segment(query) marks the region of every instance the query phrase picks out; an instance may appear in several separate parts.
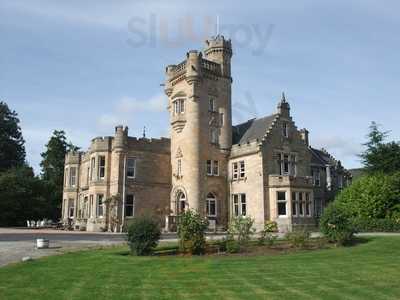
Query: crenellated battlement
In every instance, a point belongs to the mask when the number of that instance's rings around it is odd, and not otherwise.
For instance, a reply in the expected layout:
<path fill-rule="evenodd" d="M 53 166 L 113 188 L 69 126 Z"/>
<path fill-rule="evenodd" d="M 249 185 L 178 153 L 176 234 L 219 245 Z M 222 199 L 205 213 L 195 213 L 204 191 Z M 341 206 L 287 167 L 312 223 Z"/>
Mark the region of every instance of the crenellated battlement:
<path fill-rule="evenodd" d="M 170 153 L 170 139 L 168 138 L 163 137 L 159 138 L 146 138 L 128 137 L 128 150 L 150 151 L 151 152 Z"/>
<path fill-rule="evenodd" d="M 71 152 L 67 152 L 65 156 L 65 165 L 74 164 L 79 164 L 81 160 L 81 156 L 83 155 L 83 152 L 73 151 L 69 151 Z"/>
<path fill-rule="evenodd" d="M 109 136 L 104 136 L 106 137 L 96 137 L 92 139 L 90 147 L 90 152 L 97 152 L 102 151 L 106 152 L 111 151 L 113 137 Z"/>

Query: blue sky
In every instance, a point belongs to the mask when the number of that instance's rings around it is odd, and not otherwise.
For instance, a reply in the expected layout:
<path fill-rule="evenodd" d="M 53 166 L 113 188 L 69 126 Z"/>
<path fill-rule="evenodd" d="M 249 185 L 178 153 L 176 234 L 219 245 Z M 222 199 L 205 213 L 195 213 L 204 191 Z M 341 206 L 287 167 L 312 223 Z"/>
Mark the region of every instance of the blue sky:
<path fill-rule="evenodd" d="M 233 120 L 237 123 L 253 117 L 274 113 L 282 90 L 286 93 L 297 126 L 309 128 L 311 145 L 318 147 L 325 147 L 349 168 L 358 167 L 360 163 L 356 155 L 361 151 L 369 123 L 375 121 L 392 131 L 389 138 L 399 140 L 400 135 L 398 90 L 400 74 L 398 53 L 400 49 L 399 18 L 400 2 L 392 0 L 281 1 L 108 1 L 0 0 L 0 98 L 18 112 L 26 145 L 28 162 L 39 172 L 40 155 L 53 129 L 63 129 L 73 143 L 86 150 L 92 137 L 113 135 L 114 126 L 120 124 L 129 126 L 131 136 L 140 136 L 145 125 L 149 137 L 168 136 L 168 116 L 166 112 L 166 98 L 160 85 L 163 81 L 165 66 L 182 61 L 188 49 L 202 49 L 205 37 L 215 33 L 218 18 L 219 32 L 232 39 L 234 50 L 232 65 L 233 81 Z"/>

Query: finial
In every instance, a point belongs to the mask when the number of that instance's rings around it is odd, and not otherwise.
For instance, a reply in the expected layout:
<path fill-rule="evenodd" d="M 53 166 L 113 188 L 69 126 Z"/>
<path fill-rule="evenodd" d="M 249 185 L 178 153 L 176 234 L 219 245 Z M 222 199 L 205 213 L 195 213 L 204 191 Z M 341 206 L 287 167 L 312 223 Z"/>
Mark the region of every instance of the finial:
<path fill-rule="evenodd" d="M 283 91 L 282 94 L 281 102 L 285 103 L 286 101 L 285 93 Z"/>
<path fill-rule="evenodd" d="M 143 138 L 146 138 L 146 128 L 144 125 L 143 132 Z"/>

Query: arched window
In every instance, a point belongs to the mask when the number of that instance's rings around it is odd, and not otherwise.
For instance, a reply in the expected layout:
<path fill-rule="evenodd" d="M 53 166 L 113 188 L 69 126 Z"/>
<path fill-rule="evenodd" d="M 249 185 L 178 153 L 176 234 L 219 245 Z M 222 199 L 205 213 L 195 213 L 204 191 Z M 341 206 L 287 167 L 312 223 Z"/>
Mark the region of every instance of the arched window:
<path fill-rule="evenodd" d="M 177 210 L 178 214 L 185 212 L 187 205 L 186 199 L 186 195 L 181 191 L 180 190 L 177 194 Z"/>
<path fill-rule="evenodd" d="M 206 215 L 209 217 L 216 217 L 217 215 L 217 207 L 216 198 L 214 194 L 210 193 L 208 193 L 206 200 Z"/>

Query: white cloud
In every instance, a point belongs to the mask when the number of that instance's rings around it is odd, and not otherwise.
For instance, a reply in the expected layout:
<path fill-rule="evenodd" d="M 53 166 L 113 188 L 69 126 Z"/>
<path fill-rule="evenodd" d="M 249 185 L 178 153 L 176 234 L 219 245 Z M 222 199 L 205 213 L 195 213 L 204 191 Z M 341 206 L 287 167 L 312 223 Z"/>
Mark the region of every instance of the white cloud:
<path fill-rule="evenodd" d="M 360 142 L 353 138 L 348 137 L 332 136 L 322 136 L 324 137 L 319 136 L 312 139 L 312 145 L 317 148 L 325 148 L 329 152 L 334 155 L 336 159 L 346 162 L 355 162 L 359 160 L 358 156 L 362 151 L 362 146 Z"/>
<path fill-rule="evenodd" d="M 97 120 L 97 125 L 102 128 L 107 129 L 120 124 L 125 125 L 129 123 L 129 120 L 132 120 L 132 116 L 136 113 L 143 113 L 148 112 L 153 113 L 166 111 L 167 102 L 166 97 L 162 94 L 157 94 L 146 100 L 140 100 L 136 98 L 132 97 L 125 96 L 116 101 L 114 111 L 109 113 L 102 114 Z"/>
<path fill-rule="evenodd" d="M 158 94 L 147 100 L 139 100 L 135 98 L 129 97 L 125 97 L 121 98 L 116 107 L 117 112 L 121 113 L 144 112 L 157 112 L 164 111 L 167 105 L 166 98 L 163 94 Z"/>

